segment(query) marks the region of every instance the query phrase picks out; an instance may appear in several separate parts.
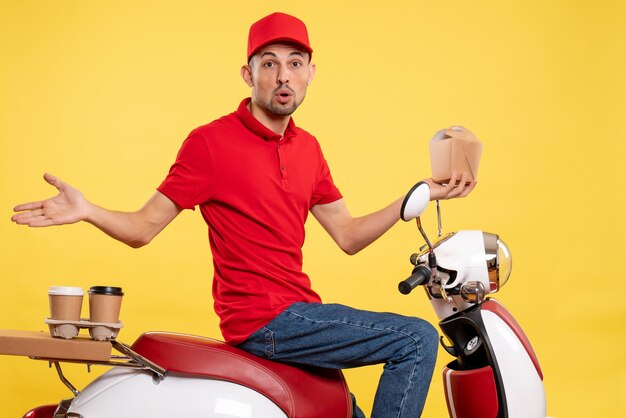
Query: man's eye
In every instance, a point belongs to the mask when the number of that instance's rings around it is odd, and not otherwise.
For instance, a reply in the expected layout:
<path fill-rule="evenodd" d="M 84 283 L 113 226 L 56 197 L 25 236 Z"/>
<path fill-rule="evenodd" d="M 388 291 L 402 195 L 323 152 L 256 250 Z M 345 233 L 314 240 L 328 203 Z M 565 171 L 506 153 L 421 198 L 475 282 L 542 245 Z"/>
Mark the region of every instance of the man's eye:
<path fill-rule="evenodd" d="M 302 62 L 296 61 L 292 63 L 292 66 L 295 67 L 300 67 L 304 64 L 300 63 Z"/>
<path fill-rule="evenodd" d="M 274 63 L 270 61 L 266 62 L 262 65 L 265 67 L 270 68 L 268 67 L 273 67 L 274 65 Z"/>

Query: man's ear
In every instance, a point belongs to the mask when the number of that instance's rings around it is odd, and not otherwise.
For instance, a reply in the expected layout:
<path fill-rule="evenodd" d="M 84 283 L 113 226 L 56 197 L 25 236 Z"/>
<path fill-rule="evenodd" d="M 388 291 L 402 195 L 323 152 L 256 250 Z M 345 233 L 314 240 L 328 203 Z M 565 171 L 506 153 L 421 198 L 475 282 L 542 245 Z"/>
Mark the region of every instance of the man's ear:
<path fill-rule="evenodd" d="M 309 66 L 309 73 L 307 82 L 307 86 L 310 86 L 312 82 L 315 75 L 316 67 L 314 63 L 311 63 Z"/>
<path fill-rule="evenodd" d="M 250 65 L 247 64 L 242 66 L 240 72 L 241 76 L 244 81 L 249 87 L 253 87 L 254 85 L 252 74 L 252 69 Z"/>

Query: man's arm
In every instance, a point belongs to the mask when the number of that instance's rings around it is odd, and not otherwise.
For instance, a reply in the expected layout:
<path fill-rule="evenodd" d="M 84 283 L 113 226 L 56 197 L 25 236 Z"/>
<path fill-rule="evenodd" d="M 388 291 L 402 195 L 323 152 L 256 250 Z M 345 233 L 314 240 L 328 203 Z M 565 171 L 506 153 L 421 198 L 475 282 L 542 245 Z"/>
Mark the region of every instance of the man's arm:
<path fill-rule="evenodd" d="M 86 199 L 81 192 L 56 177 L 45 173 L 44 179 L 59 190 L 59 194 L 46 200 L 22 204 L 15 207 L 14 211 L 19 213 L 14 215 L 11 220 L 17 223 L 35 227 L 40 227 L 69 224 L 84 221 L 92 224 L 110 236 L 134 248 L 140 247 L 147 244 L 159 233 L 180 213 L 181 209 L 170 199 L 158 191 L 150 198 L 142 208 L 134 212 L 120 212 L 107 210 L 93 204 Z"/>
<path fill-rule="evenodd" d="M 311 212 L 342 250 L 351 255 L 355 254 L 376 240 L 394 225 L 400 218 L 400 209 L 404 196 L 381 210 L 362 217 L 354 218 L 350 213 L 343 198 L 328 204 L 319 204 L 312 207 Z M 431 200 L 443 200 L 467 196 L 475 188 L 476 180 L 467 183 L 467 173 L 462 175 L 457 186 L 458 173 L 453 173 L 448 185 L 443 186 L 434 182 L 430 179 L 424 180 L 431 187 Z"/>

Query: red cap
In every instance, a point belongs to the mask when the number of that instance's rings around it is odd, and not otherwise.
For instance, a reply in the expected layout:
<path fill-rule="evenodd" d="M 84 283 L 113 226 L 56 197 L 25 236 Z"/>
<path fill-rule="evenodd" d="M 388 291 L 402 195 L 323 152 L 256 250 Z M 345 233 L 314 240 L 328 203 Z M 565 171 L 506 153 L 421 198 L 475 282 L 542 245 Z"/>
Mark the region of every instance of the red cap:
<path fill-rule="evenodd" d="M 265 17 L 256 22 L 250 27 L 248 39 L 248 51 L 247 49 L 248 60 L 262 47 L 271 43 L 283 41 L 284 42 L 292 42 L 299 45 L 312 55 L 312 49 L 310 45 L 307 30 L 304 22 L 293 16 L 287 14 L 276 12 Z"/>

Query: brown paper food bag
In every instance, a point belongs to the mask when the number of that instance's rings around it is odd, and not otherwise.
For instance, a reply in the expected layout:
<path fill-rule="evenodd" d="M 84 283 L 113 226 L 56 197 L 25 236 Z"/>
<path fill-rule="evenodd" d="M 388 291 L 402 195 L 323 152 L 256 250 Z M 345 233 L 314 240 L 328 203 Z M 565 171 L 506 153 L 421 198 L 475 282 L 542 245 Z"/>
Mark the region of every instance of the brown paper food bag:
<path fill-rule="evenodd" d="M 470 176 L 469 181 L 477 177 L 478 171 L 483 145 L 475 136 L 472 132 L 465 128 L 460 126 L 452 126 L 452 127 L 438 131 L 430 141 L 430 152 L 432 176 L 433 180 L 438 183 L 446 183 L 450 180 L 452 172 L 456 170 L 460 174 L 467 172 Z"/>

